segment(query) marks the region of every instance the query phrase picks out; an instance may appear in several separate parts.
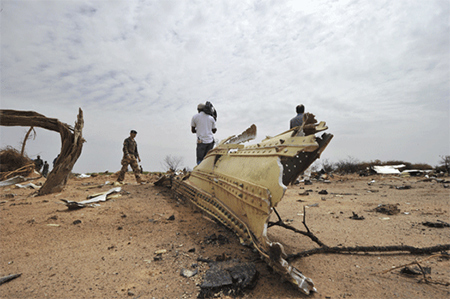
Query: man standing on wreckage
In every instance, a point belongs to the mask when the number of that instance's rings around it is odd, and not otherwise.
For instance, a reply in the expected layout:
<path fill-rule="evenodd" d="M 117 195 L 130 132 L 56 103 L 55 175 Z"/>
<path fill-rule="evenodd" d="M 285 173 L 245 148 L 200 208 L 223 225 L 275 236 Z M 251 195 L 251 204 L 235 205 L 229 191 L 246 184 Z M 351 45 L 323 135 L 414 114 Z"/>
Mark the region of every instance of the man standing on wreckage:
<path fill-rule="evenodd" d="M 199 104 L 197 108 L 198 112 L 196 115 L 194 115 L 191 121 L 191 129 L 192 133 L 197 134 L 196 161 L 197 165 L 201 163 L 203 159 L 206 155 L 214 146 L 214 138 L 213 134 L 215 134 L 217 130 L 215 122 L 217 115 L 214 108 L 210 102 L 206 102 L 206 104 Z"/>
<path fill-rule="evenodd" d="M 133 170 L 137 183 L 141 183 L 140 173 L 141 173 L 137 160 L 141 162 L 138 152 L 137 145 L 136 141 L 134 140 L 137 134 L 136 130 L 130 130 L 130 136 L 124 140 L 123 145 L 123 157 L 121 161 L 122 167 L 119 174 L 117 181 L 122 183 L 125 177 L 125 172 L 126 174 L 129 164 Z"/>

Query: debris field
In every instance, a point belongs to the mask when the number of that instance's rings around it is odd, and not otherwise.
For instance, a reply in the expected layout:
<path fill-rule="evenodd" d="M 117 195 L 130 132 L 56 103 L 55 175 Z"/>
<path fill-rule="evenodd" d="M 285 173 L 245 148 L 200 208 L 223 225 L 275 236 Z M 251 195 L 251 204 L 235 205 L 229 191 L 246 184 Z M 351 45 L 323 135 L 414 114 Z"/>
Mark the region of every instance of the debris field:
<path fill-rule="evenodd" d="M 240 245 L 238 239 L 232 232 L 204 215 L 188 203 L 178 199 L 166 188 L 153 186 L 154 177 L 143 175 L 146 184 L 137 185 L 131 174 L 127 174 L 125 182 L 113 198 L 71 209 L 64 203 L 86 201 L 89 197 L 115 188 L 109 182 L 116 181 L 114 175 L 104 174 L 93 177 L 81 178 L 71 177 L 62 192 L 35 197 L 36 189 L 12 186 L 0 187 L 0 277 L 9 277 L 0 287 L 1 298 L 196 298 L 200 297 L 233 298 L 356 298 L 448 298 L 450 294 L 450 261 L 444 253 L 436 256 L 399 253 L 316 254 L 290 261 L 314 282 L 319 292 L 309 296 L 302 294 L 289 283 L 281 280 L 251 248 Z M 367 177 L 352 175 L 334 176 L 326 180 L 301 181 L 297 184 L 289 186 L 277 210 L 283 221 L 300 230 L 304 230 L 303 218 L 313 234 L 329 246 L 378 246 L 405 245 L 424 247 L 450 243 L 450 229 L 449 224 L 450 197 L 449 178 L 427 179 L 423 177 L 400 177 L 396 175 L 374 175 Z M 287 255 L 319 247 L 307 237 L 274 225 L 267 230 L 270 240 L 283 242 Z M 233 283 L 223 287 L 212 285 L 210 279 L 218 269 L 227 270 L 219 274 Z M 248 275 L 239 277 L 235 271 L 241 267 L 247 269 Z M 36 185 L 42 185 L 44 178 L 32 181 Z"/>

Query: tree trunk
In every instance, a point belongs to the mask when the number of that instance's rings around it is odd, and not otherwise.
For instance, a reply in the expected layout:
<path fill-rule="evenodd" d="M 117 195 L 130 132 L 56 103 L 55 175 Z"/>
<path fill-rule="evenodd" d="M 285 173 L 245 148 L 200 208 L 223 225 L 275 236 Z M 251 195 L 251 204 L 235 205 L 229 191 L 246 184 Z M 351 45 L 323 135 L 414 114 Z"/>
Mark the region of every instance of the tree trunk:
<path fill-rule="evenodd" d="M 43 195 L 62 191 L 66 184 L 69 176 L 74 165 L 81 154 L 83 144 L 85 141 L 82 137 L 82 130 L 84 125 L 83 112 L 79 107 L 79 112 L 74 128 L 62 122 L 55 118 L 48 118 L 40 114 L 33 111 L 0 110 L 0 125 L 5 126 L 30 126 L 39 127 L 53 131 L 59 132 L 61 136 L 61 152 L 56 162 L 54 167 L 48 176 L 46 181 L 39 191 L 39 195 Z"/>

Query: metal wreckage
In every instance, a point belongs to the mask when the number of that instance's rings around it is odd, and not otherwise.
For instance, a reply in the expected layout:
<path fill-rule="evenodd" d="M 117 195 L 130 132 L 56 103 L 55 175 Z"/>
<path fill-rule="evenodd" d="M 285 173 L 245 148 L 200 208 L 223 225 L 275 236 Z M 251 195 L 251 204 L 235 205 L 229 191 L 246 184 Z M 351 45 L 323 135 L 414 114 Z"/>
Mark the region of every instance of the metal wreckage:
<path fill-rule="evenodd" d="M 267 234 L 268 224 L 270 216 L 274 209 L 281 200 L 288 185 L 293 183 L 301 173 L 305 171 L 320 155 L 332 139 L 332 134 L 323 133 L 321 137 L 314 135 L 327 129 L 325 122 L 317 123 L 314 114 L 305 113 L 303 120 L 303 125 L 292 129 L 273 137 L 268 137 L 257 144 L 244 146 L 242 143 L 256 138 L 256 127 L 254 124 L 240 135 L 227 138 L 219 143 L 192 172 L 183 177 L 173 177 L 171 181 L 171 188 L 180 198 L 187 199 L 208 214 L 236 233 L 242 244 L 254 247 L 268 264 L 285 279 L 297 286 L 299 290 L 306 294 L 317 291 L 312 280 L 306 277 L 297 269 L 288 263 L 282 244 L 269 241 Z"/>

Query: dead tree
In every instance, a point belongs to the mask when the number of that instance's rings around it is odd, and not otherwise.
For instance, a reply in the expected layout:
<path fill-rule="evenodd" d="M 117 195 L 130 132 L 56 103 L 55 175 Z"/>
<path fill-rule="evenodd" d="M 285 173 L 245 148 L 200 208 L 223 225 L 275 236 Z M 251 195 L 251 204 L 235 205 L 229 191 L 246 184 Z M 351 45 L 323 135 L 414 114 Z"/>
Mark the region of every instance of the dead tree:
<path fill-rule="evenodd" d="M 33 111 L 0 110 L 0 126 L 22 126 L 39 127 L 60 133 L 61 137 L 61 152 L 52 170 L 48 176 L 46 181 L 39 191 L 38 195 L 43 195 L 62 191 L 66 184 L 69 176 L 74 165 L 81 154 L 83 144 L 85 141 L 82 136 L 82 130 L 84 125 L 83 112 L 79 107 L 79 112 L 74 128 L 62 122 L 55 118 L 48 118 L 43 115 Z"/>
<path fill-rule="evenodd" d="M 21 156 L 23 156 L 25 151 L 25 146 L 27 141 L 30 137 L 31 132 L 34 132 L 34 136 L 36 136 L 36 131 L 35 133 L 34 127 L 30 127 L 30 128 L 26 134 L 22 143 Z"/>

